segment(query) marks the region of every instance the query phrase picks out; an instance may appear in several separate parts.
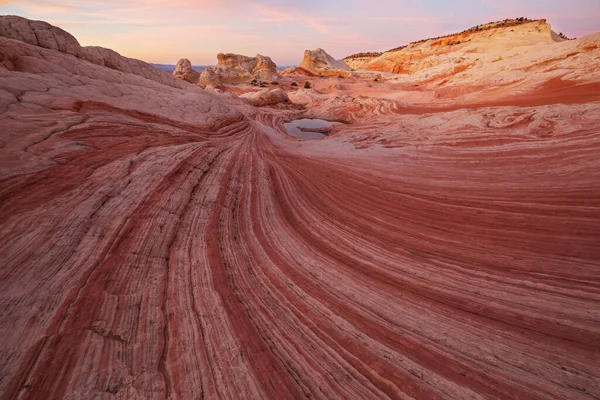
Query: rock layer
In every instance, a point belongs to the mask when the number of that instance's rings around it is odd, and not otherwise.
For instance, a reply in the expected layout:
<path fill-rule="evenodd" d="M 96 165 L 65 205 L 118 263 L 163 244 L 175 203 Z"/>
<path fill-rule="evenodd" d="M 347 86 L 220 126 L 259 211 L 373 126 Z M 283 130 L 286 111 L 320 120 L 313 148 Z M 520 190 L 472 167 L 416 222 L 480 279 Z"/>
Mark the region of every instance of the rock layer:
<path fill-rule="evenodd" d="M 343 59 L 344 62 L 350 67 L 355 70 L 361 70 L 367 64 L 373 60 L 381 56 L 384 53 L 375 52 L 370 53 L 360 53 L 352 55 Z"/>
<path fill-rule="evenodd" d="M 509 50 L 520 47 L 561 42 L 565 40 L 553 32 L 550 25 L 544 20 L 519 22 L 508 21 L 479 26 L 457 34 L 415 42 L 397 49 L 388 51 L 380 55 L 360 56 L 351 56 L 343 60 L 353 65 L 355 69 L 404 74 L 411 74 L 416 72 L 452 62 L 462 62 L 469 63 L 477 61 L 486 53 L 492 53 L 501 54 Z M 450 56 L 453 60 L 447 60 Z"/>
<path fill-rule="evenodd" d="M 298 91 L 298 100 L 307 95 L 314 112 L 327 112 L 355 123 L 336 127 L 329 138 L 304 142 L 285 135 L 280 124 L 289 114 L 247 106 L 240 100 L 214 96 L 192 85 L 167 86 L 134 74 L 125 74 L 60 52 L 0 37 L 3 59 L 0 74 L 0 398 L 117 398 L 122 399 L 211 398 L 464 398 L 591 399 L 600 397 L 600 171 L 598 167 L 600 103 L 593 65 L 566 73 L 564 60 L 553 61 L 565 80 L 521 87 L 524 92 L 471 102 L 459 97 L 416 105 L 385 98 L 381 88 L 349 77 L 331 96 L 321 81 L 314 91 Z M 412 99 L 429 98 L 413 90 Z M 591 38 L 571 45 L 588 46 Z"/>

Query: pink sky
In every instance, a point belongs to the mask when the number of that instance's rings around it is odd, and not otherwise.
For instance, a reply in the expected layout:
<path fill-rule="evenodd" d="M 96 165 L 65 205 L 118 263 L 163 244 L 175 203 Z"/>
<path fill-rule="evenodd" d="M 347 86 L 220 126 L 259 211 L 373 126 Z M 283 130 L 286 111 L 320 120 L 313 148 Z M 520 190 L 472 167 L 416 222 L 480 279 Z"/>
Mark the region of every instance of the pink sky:
<path fill-rule="evenodd" d="M 84 45 L 96 45 L 111 48 L 126 56 L 157 63 L 174 63 L 181 58 L 188 58 L 195 64 L 215 64 L 218 52 L 230 52 L 248 55 L 261 54 L 269 56 L 279 65 L 292 65 L 300 62 L 305 49 L 323 48 L 337 58 L 364 51 L 382 51 L 416 40 L 460 31 L 478 24 L 515 17 L 546 18 L 556 31 L 578 37 L 600 31 L 600 0 L 572 0 L 568 1 L 544 0 L 457 0 L 450 2 L 443 0 L 420 1 L 416 0 L 329 0 L 261 0 L 255 1 L 219 0 L 133 0 L 129 1 L 103 0 L 0 0 L 0 12 L 47 21 L 70 32 Z"/>

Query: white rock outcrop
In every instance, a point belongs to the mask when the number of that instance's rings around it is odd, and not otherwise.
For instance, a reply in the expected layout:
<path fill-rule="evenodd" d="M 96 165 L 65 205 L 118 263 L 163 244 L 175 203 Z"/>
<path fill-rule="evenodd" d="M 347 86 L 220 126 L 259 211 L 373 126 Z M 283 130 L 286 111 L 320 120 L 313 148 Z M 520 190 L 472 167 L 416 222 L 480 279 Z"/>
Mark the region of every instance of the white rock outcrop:
<path fill-rule="evenodd" d="M 189 59 L 182 58 L 177 62 L 175 71 L 173 72 L 173 76 L 190 83 L 197 83 L 200 76 L 200 73 L 193 69 L 193 67 Z"/>
<path fill-rule="evenodd" d="M 299 67 L 316 75 L 331 76 L 335 76 L 339 75 L 344 76 L 349 76 L 352 69 L 343 61 L 335 59 L 324 50 L 320 48 L 313 50 L 306 50 L 304 53 L 304 57 Z"/>

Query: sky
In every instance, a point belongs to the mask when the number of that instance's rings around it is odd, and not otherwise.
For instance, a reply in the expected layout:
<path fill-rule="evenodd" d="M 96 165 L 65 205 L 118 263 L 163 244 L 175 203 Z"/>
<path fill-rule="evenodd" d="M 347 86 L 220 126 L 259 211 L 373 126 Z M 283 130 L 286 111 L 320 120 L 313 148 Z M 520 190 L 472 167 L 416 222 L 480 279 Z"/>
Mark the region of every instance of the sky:
<path fill-rule="evenodd" d="M 279 65 L 298 65 L 305 49 L 323 48 L 337 59 L 359 52 L 383 51 L 417 40 L 458 32 L 476 25 L 507 18 L 526 17 L 533 19 L 546 18 L 556 32 L 562 32 L 570 37 L 580 37 L 600 31 L 600 0 L 328 0 L 39 0 L 0 0 L 0 15 L 20 15 L 27 18 L 46 21 L 71 33 L 85 46 L 92 45 L 110 48 L 125 56 L 155 63 L 175 64 L 180 58 L 189 58 L 194 65 L 215 65 L 217 53 L 234 53 L 252 56 L 258 53 L 269 56 Z"/>

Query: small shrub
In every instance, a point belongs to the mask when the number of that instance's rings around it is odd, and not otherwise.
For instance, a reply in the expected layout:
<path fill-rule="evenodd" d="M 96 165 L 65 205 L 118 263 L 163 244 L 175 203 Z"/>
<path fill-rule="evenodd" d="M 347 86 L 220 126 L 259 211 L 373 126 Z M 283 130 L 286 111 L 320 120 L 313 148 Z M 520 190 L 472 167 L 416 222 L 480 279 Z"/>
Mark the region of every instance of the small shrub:
<path fill-rule="evenodd" d="M 374 82 L 378 82 L 380 80 L 378 78 L 374 78 Z"/>
<path fill-rule="evenodd" d="M 311 87 L 311 86 L 310 82 L 306 81 L 304 85 L 305 90 L 306 89 L 310 89 Z"/>
<path fill-rule="evenodd" d="M 296 82 L 292 82 L 291 85 L 292 86 L 297 87 L 298 86 Z"/>
<path fill-rule="evenodd" d="M 563 33 L 561 32 L 557 35 L 560 37 L 567 40 L 575 40 L 573 39 L 568 37 Z"/>

